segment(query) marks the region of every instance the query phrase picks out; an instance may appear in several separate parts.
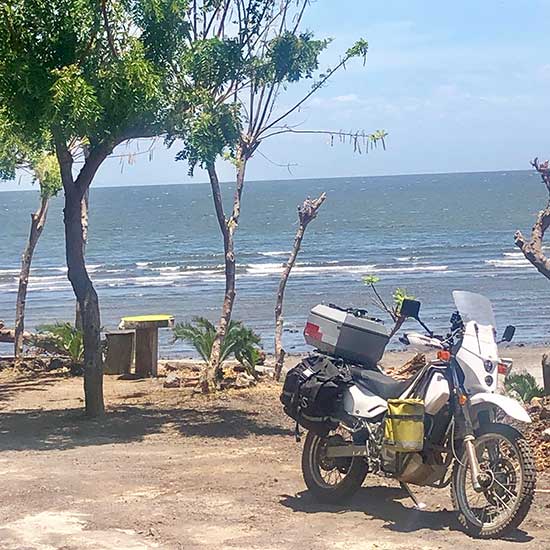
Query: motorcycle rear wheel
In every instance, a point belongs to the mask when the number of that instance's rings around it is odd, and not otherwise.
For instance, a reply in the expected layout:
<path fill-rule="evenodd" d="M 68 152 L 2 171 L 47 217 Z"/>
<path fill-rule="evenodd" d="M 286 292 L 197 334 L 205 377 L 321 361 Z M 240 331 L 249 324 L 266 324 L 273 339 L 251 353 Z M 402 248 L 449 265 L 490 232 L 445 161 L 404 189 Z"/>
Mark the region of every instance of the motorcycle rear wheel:
<path fill-rule="evenodd" d="M 491 424 L 480 431 L 476 436 L 475 445 L 482 472 L 486 474 L 489 480 L 486 488 L 480 491 L 475 491 L 472 486 L 470 467 L 465 452 L 458 463 L 455 459 L 451 487 L 451 496 L 455 507 L 459 512 L 459 521 L 469 535 L 481 538 L 496 538 L 518 527 L 525 518 L 532 504 L 536 482 L 536 471 L 531 448 L 520 432 L 509 426 L 501 424 Z"/>
<path fill-rule="evenodd" d="M 302 453 L 302 472 L 306 486 L 316 499 L 323 502 L 335 503 L 344 501 L 352 497 L 361 486 L 368 471 L 367 463 L 363 457 L 344 458 L 331 459 L 326 457 L 326 447 L 332 445 L 342 445 L 351 444 L 351 440 L 347 440 L 341 431 L 336 430 L 324 438 L 311 432 L 307 433 Z"/>

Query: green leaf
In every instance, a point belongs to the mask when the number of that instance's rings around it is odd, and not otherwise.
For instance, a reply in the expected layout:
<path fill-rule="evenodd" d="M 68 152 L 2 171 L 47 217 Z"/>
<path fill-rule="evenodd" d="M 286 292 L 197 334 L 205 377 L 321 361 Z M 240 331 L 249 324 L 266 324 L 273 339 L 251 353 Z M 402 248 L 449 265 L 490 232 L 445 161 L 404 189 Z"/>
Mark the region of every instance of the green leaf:
<path fill-rule="evenodd" d="M 239 321 L 230 321 L 221 349 L 220 362 L 224 362 L 232 355 L 252 373 L 260 355 L 258 347 L 261 343 L 261 337 Z M 216 335 L 216 327 L 207 319 L 203 317 L 195 317 L 190 323 L 178 323 L 173 329 L 174 341 L 181 340 L 193 346 L 205 363 L 210 360 L 212 348 Z"/>
<path fill-rule="evenodd" d="M 362 278 L 363 283 L 367 285 L 373 285 L 379 282 L 380 280 L 380 278 L 374 275 L 367 275 Z"/>
<path fill-rule="evenodd" d="M 504 383 L 507 391 L 515 393 L 523 402 L 528 403 L 535 397 L 544 397 L 544 391 L 537 383 L 535 378 L 529 373 L 518 373 L 516 374 L 511 374 L 507 376 Z"/>

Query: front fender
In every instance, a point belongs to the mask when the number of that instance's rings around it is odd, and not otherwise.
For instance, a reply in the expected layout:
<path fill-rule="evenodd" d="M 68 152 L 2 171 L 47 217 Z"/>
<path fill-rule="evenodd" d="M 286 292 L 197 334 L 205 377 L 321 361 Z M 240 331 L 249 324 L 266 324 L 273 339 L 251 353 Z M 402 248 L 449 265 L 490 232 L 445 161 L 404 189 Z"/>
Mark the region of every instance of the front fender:
<path fill-rule="evenodd" d="M 500 394 L 492 393 L 478 393 L 471 397 L 470 402 L 472 406 L 480 405 L 486 403 L 492 404 L 501 409 L 509 416 L 519 421 L 527 423 L 531 423 L 531 419 L 529 415 L 519 402 L 509 397 Z"/>

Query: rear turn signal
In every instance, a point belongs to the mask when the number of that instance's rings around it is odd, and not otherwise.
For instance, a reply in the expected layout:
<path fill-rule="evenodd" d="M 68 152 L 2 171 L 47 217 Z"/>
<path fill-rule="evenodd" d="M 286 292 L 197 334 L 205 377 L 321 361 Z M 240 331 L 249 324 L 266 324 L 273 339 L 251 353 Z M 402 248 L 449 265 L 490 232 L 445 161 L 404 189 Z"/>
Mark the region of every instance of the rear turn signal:
<path fill-rule="evenodd" d="M 451 353 L 449 351 L 445 350 L 439 350 L 437 353 L 437 357 L 439 360 L 447 362 L 450 361 L 451 357 Z"/>
<path fill-rule="evenodd" d="M 502 363 L 498 363 L 497 370 L 498 370 L 498 374 L 505 375 L 507 374 L 507 368 L 506 364 Z"/>

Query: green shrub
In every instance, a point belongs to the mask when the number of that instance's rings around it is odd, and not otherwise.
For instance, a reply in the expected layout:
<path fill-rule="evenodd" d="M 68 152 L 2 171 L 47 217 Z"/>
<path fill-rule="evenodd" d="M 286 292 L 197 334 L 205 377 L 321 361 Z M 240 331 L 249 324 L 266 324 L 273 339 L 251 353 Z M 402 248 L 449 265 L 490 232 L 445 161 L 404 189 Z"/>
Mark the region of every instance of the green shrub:
<path fill-rule="evenodd" d="M 533 397 L 544 397 L 544 391 L 537 383 L 534 377 L 528 373 L 521 373 L 519 374 L 511 374 L 506 377 L 504 384 L 507 391 L 515 393 L 522 401 L 526 403 L 530 402 Z"/>
<path fill-rule="evenodd" d="M 256 365 L 261 355 L 259 348 L 261 341 L 260 336 L 239 321 L 230 321 L 221 349 L 220 362 L 221 364 L 232 355 L 246 368 L 248 372 L 254 375 Z M 203 317 L 195 317 L 190 323 L 179 323 L 173 328 L 174 341 L 181 340 L 191 345 L 205 362 L 209 361 L 216 334 L 216 327 L 207 319 Z"/>
<path fill-rule="evenodd" d="M 31 342 L 33 346 L 44 351 L 68 357 L 73 365 L 82 365 L 84 355 L 83 336 L 82 331 L 76 328 L 69 322 L 58 322 L 53 324 L 47 324 L 37 327 L 38 337 L 32 339 Z"/>

